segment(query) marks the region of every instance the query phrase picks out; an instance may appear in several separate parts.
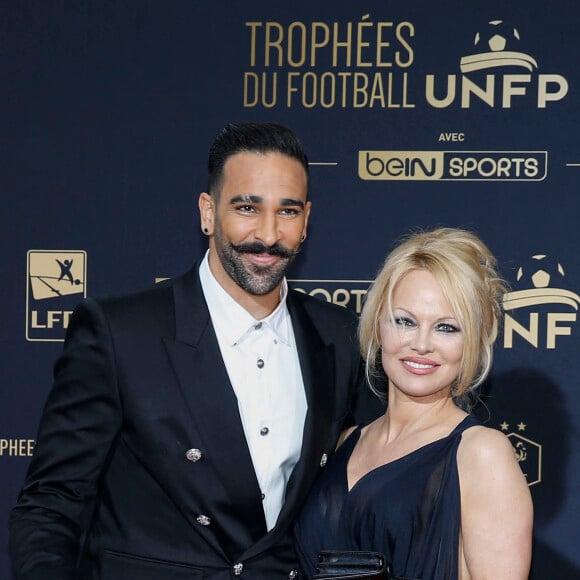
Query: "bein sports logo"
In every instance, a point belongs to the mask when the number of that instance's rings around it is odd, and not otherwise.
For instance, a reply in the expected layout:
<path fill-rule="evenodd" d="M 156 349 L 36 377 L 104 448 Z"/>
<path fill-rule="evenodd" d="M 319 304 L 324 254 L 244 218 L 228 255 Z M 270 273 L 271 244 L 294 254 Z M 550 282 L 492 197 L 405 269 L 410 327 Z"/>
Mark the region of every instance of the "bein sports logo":
<path fill-rule="evenodd" d="M 461 76 L 447 75 L 446 83 L 432 74 L 426 75 L 426 100 L 433 108 L 446 108 L 454 104 L 459 96 L 461 109 L 469 109 L 475 99 L 492 108 L 510 109 L 514 101 L 530 95 L 534 97 L 537 108 L 542 109 L 547 107 L 548 103 L 562 100 L 567 96 L 569 86 L 566 78 L 558 74 L 535 74 L 539 64 L 532 56 L 518 49 L 521 39 L 518 29 L 501 19 L 490 21 L 474 35 L 472 49 L 476 52 L 460 57 L 460 66 Z M 484 75 L 480 71 L 487 71 Z"/>
<path fill-rule="evenodd" d="M 288 281 L 291 287 L 295 290 L 334 304 L 347 308 L 357 315 L 360 315 L 365 297 L 372 282 L 371 280 L 332 280 L 310 279 L 289 279 Z"/>
<path fill-rule="evenodd" d="M 535 348 L 556 349 L 556 337 L 572 335 L 572 324 L 576 322 L 580 297 L 576 292 L 560 287 L 565 281 L 565 270 L 561 263 L 543 254 L 538 254 L 531 257 L 529 263 L 518 268 L 516 279 L 519 284 L 526 285 L 526 289 L 509 292 L 504 297 L 503 303 L 505 312 L 504 321 L 504 348 L 513 348 L 514 333 Z"/>
<path fill-rule="evenodd" d="M 548 158 L 547 151 L 418 151 L 394 151 L 360 150 L 358 154 L 358 177 L 363 180 L 426 181 L 541 181 L 547 177 Z"/>
<path fill-rule="evenodd" d="M 86 252 L 82 250 L 63 250 L 59 251 L 49 250 L 30 250 L 27 255 L 27 304 L 26 339 L 30 341 L 63 341 L 71 312 L 82 297 L 86 297 Z"/>

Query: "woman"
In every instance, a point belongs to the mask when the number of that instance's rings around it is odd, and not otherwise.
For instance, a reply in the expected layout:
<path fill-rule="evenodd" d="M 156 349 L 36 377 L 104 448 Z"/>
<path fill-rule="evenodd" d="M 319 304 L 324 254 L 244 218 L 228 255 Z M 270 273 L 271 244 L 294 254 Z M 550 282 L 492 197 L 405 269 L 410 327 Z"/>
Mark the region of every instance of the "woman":
<path fill-rule="evenodd" d="M 296 526 L 297 548 L 305 578 L 314 576 L 320 550 L 372 550 L 382 552 L 398 578 L 427 580 L 527 580 L 531 557 L 532 505 L 529 490 L 508 438 L 498 431 L 481 425 L 469 412 L 476 399 L 476 391 L 489 372 L 501 311 L 500 306 L 505 286 L 495 270 L 496 260 L 481 240 L 468 231 L 446 228 L 413 235 L 400 244 L 387 258 L 366 299 L 360 320 L 359 337 L 369 383 L 376 393 L 379 381 L 386 382 L 388 406 L 384 415 L 369 424 L 355 427 L 344 433 L 337 450 L 313 488 Z"/>

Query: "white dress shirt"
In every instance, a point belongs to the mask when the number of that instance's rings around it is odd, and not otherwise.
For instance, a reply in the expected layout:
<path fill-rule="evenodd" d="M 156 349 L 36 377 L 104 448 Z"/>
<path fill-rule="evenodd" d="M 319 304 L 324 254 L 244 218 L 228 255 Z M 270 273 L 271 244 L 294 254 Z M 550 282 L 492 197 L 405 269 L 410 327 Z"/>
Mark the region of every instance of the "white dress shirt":
<path fill-rule="evenodd" d="M 227 293 L 216 280 L 209 267 L 208 250 L 200 267 L 200 280 L 227 372 L 234 390 L 246 439 L 262 495 L 264 512 L 268 530 L 274 527 L 284 501 L 286 486 L 295 465 L 300 457 L 307 405 L 291 319 L 286 304 L 288 289 L 285 278 L 282 286 L 280 304 L 270 315 L 261 320 L 256 320 Z"/>

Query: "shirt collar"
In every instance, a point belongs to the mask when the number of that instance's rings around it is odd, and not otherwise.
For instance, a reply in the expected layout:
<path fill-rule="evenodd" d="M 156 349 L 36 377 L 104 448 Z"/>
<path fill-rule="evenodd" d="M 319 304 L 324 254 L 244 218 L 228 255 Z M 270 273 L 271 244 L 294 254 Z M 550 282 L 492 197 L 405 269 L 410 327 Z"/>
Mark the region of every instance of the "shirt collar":
<path fill-rule="evenodd" d="M 255 319 L 250 313 L 241 306 L 226 292 L 213 275 L 209 266 L 209 249 L 205 255 L 199 270 L 200 280 L 203 292 L 213 324 L 217 330 L 230 346 L 234 346 L 260 324 L 268 326 L 280 341 L 286 344 L 290 344 L 290 319 L 286 301 L 288 294 L 288 286 L 286 278 L 283 279 L 280 294 L 280 302 L 274 311 L 266 317 L 260 320 Z"/>

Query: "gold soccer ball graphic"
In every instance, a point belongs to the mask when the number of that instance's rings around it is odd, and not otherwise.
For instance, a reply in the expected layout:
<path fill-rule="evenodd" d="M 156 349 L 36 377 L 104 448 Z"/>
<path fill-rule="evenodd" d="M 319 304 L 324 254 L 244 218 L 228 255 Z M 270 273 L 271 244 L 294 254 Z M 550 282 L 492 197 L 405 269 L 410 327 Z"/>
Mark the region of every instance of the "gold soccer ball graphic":
<path fill-rule="evenodd" d="M 486 26 L 481 32 L 477 32 L 474 39 L 474 46 L 483 51 L 499 52 L 507 50 L 513 50 L 513 46 L 520 38 L 518 30 L 514 27 L 509 25 L 502 20 L 493 20 L 488 22 Z"/>
<path fill-rule="evenodd" d="M 563 266 L 558 262 L 549 258 L 545 255 L 540 254 L 532 256 L 529 266 L 520 266 L 517 273 L 517 281 L 529 281 L 534 288 L 546 288 L 558 278 L 565 276 L 565 272 Z"/>

